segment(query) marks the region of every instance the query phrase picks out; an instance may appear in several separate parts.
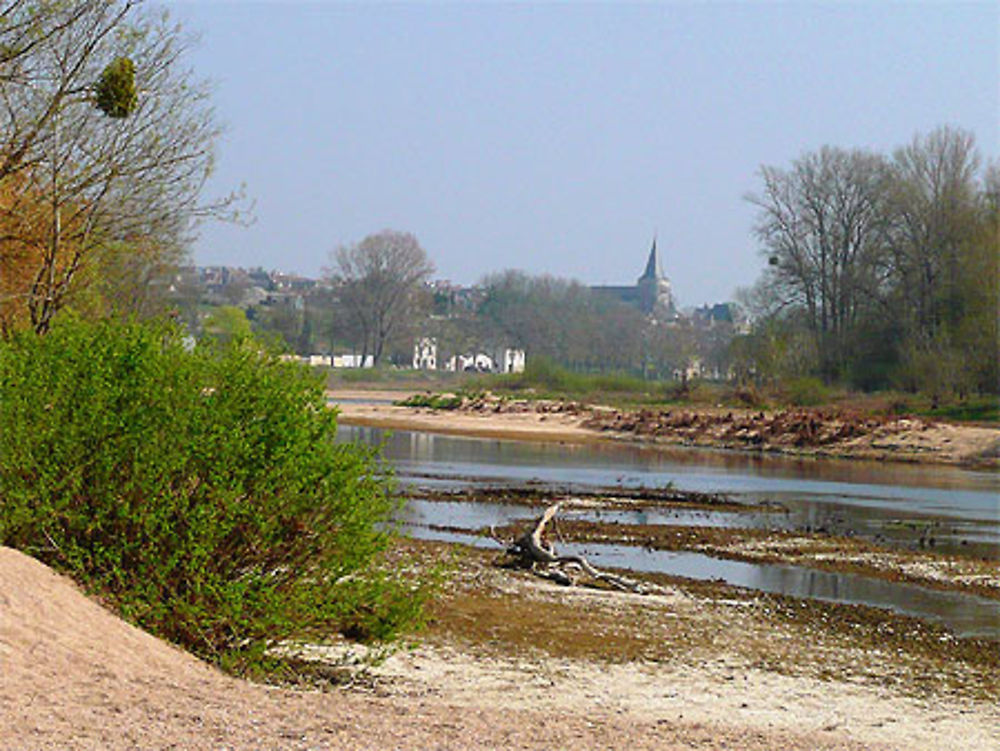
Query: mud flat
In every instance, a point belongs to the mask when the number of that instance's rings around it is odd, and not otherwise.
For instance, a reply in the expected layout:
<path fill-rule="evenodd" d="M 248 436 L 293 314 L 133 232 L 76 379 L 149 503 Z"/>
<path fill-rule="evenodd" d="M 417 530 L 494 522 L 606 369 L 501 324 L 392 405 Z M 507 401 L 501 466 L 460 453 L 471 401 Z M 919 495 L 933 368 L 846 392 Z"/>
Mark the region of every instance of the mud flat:
<path fill-rule="evenodd" d="M 854 573 L 896 582 L 967 593 L 1000 600 L 1000 562 L 995 555 L 957 555 L 930 548 L 927 528 L 914 530 L 909 543 L 881 544 L 853 534 L 837 534 L 826 529 L 810 530 L 780 528 L 769 521 L 776 517 L 781 522 L 780 510 L 765 504 L 751 506 L 731 500 L 727 495 L 671 489 L 610 489 L 571 492 L 517 485 L 449 488 L 412 487 L 409 492 L 421 507 L 421 516 L 438 530 L 512 539 L 525 525 L 505 522 L 509 518 L 527 518 L 533 510 L 558 502 L 563 509 L 557 527 L 562 542 L 595 542 L 646 549 L 696 552 L 728 560 L 795 565 L 842 573 Z M 487 525 L 481 524 L 486 508 L 510 506 L 525 508 L 522 514 L 501 514 Z M 652 517 L 657 523 L 637 522 Z"/>
<path fill-rule="evenodd" d="M 643 596 L 608 590 L 557 586 L 526 573 L 498 568 L 498 553 L 467 549 L 458 555 L 455 571 L 423 642 L 415 651 L 398 654 L 374 674 L 394 689 L 441 697 L 471 708 L 485 701 L 517 709 L 529 708 L 549 714 L 556 725 L 562 718 L 600 708 L 642 722 L 707 724 L 714 727 L 725 717 L 751 735 L 776 731 L 808 735 L 818 747 L 903 748 L 975 748 L 1000 741 L 1000 687 L 997 676 L 1000 659 L 996 641 L 954 638 L 946 629 L 872 608 L 839 606 L 754 592 L 717 583 L 658 576 L 648 578 L 660 587 L 660 594 Z M 427 557 L 454 555 L 438 544 L 415 542 Z M 726 741 L 716 737 L 706 748 L 724 748 Z"/>

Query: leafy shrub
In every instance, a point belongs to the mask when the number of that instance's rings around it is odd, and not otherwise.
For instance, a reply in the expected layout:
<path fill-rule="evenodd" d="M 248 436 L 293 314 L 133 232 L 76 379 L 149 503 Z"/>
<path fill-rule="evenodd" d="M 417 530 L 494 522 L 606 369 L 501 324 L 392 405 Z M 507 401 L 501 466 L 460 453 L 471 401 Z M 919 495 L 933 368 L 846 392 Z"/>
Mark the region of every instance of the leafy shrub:
<path fill-rule="evenodd" d="M 541 391 L 558 392 L 566 392 L 578 390 L 579 384 L 573 374 L 550 359 L 542 355 L 528 360 L 525 371 L 518 374 L 509 374 L 498 379 L 498 385 L 513 390 L 533 389 Z"/>
<path fill-rule="evenodd" d="M 378 564 L 392 537 L 389 518 L 398 505 L 389 482 L 380 478 L 376 453 L 353 445 L 335 444 L 336 413 L 326 408 L 321 383 L 307 369 L 266 354 L 251 340 L 189 348 L 180 329 L 170 324 L 65 322 L 43 337 L 20 335 L 0 345 L 0 543 L 17 547 L 64 571 L 112 603 L 130 620 L 232 670 L 243 672 L 265 667 L 268 643 L 291 638 L 321 637 L 339 629 L 364 638 L 389 639 L 418 620 L 427 587 L 392 573 L 401 569 Z"/>
<path fill-rule="evenodd" d="M 819 378 L 809 377 L 802 377 L 789 380 L 784 386 L 785 398 L 790 404 L 797 406 L 814 406 L 830 401 L 830 391 Z"/>
<path fill-rule="evenodd" d="M 455 410 L 462 406 L 463 402 L 463 396 L 454 394 L 416 394 L 395 403 L 400 406 L 428 408 L 438 410 Z"/>

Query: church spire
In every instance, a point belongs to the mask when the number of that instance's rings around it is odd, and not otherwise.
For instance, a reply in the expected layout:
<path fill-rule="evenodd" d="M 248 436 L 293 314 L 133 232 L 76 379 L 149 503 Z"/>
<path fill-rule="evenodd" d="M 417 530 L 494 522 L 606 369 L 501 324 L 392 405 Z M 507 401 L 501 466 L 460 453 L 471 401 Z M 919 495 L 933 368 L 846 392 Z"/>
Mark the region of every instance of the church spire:
<path fill-rule="evenodd" d="M 659 260 L 657 249 L 657 239 L 655 233 L 653 240 L 645 270 L 639 280 L 657 280 L 665 278 Z"/>

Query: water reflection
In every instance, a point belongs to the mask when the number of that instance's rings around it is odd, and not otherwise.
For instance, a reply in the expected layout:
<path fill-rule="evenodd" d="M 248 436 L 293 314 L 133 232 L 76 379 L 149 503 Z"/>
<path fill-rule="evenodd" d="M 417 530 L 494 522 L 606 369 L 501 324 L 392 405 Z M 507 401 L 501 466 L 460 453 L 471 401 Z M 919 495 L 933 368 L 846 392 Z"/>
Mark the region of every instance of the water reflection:
<path fill-rule="evenodd" d="M 686 449 L 656 449 L 627 445 L 569 445 L 458 437 L 411 431 L 384 432 L 380 429 L 348 426 L 340 428 L 341 439 L 385 444 L 385 456 L 395 467 L 399 478 L 414 485 L 537 484 L 569 488 L 662 487 L 671 484 L 682 490 L 726 493 L 750 505 L 777 504 L 788 512 L 762 516 L 756 524 L 846 534 L 854 533 L 902 545 L 924 545 L 949 552 L 1000 556 L 1000 474 L 949 468 L 826 460 L 820 461 Z"/>

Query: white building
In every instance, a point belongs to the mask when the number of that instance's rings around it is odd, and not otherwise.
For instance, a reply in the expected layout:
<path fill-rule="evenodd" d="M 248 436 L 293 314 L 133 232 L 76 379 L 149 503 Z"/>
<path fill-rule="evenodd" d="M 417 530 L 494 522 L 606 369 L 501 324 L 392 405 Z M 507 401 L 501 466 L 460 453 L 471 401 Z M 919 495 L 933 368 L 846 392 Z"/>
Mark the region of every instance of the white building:
<path fill-rule="evenodd" d="M 370 368 L 374 367 L 374 357 L 371 355 L 367 355 L 362 362 L 362 355 L 352 354 L 346 354 L 342 355 L 336 355 L 332 357 L 332 368 L 358 368 L 356 367 Z"/>
<path fill-rule="evenodd" d="M 438 353 L 437 346 L 437 339 L 429 337 L 424 337 L 416 340 L 414 347 L 413 364 L 413 368 L 417 370 L 436 370 Z"/>
<path fill-rule="evenodd" d="M 440 368 L 446 371 L 457 372 L 506 373 L 519 373 L 524 371 L 526 359 L 525 350 L 506 347 L 490 348 L 475 348 L 461 352 L 455 352 L 449 357 L 445 357 L 439 348 L 437 339 L 432 337 L 419 337 L 414 342 L 412 366 L 415 370 L 436 370 Z"/>
<path fill-rule="evenodd" d="M 526 359 L 524 350 L 518 349 L 508 349 L 503 350 L 502 366 L 500 372 L 505 373 L 520 373 L 524 372 Z"/>
<path fill-rule="evenodd" d="M 519 373 L 524 371 L 526 357 L 524 350 L 504 348 L 489 352 L 472 352 L 454 355 L 444 363 L 444 369 L 449 371 L 495 373 Z"/>

